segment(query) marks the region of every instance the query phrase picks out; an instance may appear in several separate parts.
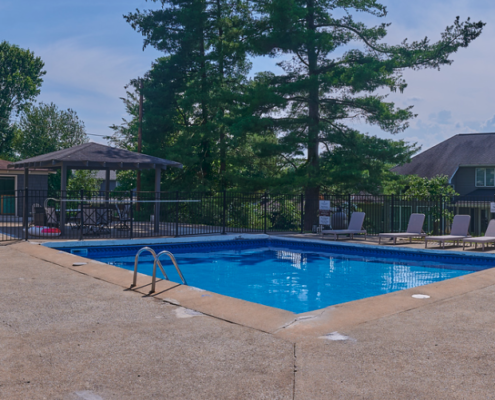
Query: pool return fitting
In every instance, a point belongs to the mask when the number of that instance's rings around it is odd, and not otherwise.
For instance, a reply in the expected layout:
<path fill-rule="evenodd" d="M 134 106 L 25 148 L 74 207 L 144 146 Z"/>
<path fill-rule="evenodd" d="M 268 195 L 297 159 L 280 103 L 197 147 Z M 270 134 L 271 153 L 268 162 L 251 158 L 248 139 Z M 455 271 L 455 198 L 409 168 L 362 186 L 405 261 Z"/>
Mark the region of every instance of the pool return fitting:
<path fill-rule="evenodd" d="M 154 259 L 153 268 L 152 281 L 152 285 L 149 294 L 155 293 L 156 275 L 156 270 L 157 264 L 160 269 L 163 275 L 165 280 L 169 280 L 168 277 L 163 268 L 160 258 L 163 255 L 168 255 L 175 267 L 184 285 L 187 285 L 186 281 L 179 267 L 173 254 L 166 250 L 159 252 L 161 253 L 156 254 L 152 248 L 148 247 L 142 247 L 137 253 L 135 257 L 133 282 L 130 288 L 136 287 L 137 281 L 137 274 L 139 257 L 142 252 L 147 251 L 151 253 Z"/>

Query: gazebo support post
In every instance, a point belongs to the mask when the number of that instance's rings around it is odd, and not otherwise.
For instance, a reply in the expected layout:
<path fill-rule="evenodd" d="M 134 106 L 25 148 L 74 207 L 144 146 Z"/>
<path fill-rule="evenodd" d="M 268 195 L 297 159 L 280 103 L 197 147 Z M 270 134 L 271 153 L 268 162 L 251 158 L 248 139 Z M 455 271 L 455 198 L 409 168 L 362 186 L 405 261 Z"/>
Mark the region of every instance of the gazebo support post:
<path fill-rule="evenodd" d="M 23 208 L 23 223 L 25 238 L 26 242 L 28 239 L 28 196 L 29 174 L 29 168 L 24 168 L 24 179 Z"/>
<path fill-rule="evenodd" d="M 159 166 L 155 167 L 155 200 L 159 200 L 160 200 L 161 180 L 161 168 L 162 167 Z M 154 219 L 154 232 L 157 233 L 159 232 L 160 224 L 160 204 L 158 201 L 156 203 L 155 201 Z"/>
<path fill-rule="evenodd" d="M 64 200 L 66 199 L 67 195 L 66 191 L 67 189 L 67 166 L 63 162 L 61 169 L 61 191 L 60 214 L 60 230 L 62 235 L 65 234 L 66 207 L 66 203 Z"/>
<path fill-rule="evenodd" d="M 107 200 L 107 204 L 109 199 L 110 185 L 110 170 L 107 168 L 105 172 L 105 199 Z"/>

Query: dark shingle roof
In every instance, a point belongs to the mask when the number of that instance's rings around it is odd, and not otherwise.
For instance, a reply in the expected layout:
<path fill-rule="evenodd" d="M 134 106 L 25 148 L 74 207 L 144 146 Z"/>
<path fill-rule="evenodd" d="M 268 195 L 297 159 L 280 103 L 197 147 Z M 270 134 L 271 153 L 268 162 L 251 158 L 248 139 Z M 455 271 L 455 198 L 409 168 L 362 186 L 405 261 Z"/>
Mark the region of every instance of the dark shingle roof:
<path fill-rule="evenodd" d="M 0 169 L 7 169 L 8 165 L 12 164 L 11 163 L 10 161 L 2 160 L 0 160 Z"/>
<path fill-rule="evenodd" d="M 87 143 L 70 148 L 38 156 L 14 163 L 9 166 L 10 168 L 41 167 L 59 167 L 63 164 L 70 168 L 87 168 L 98 169 L 102 168 L 119 169 L 145 169 L 154 168 L 158 166 L 165 167 L 172 167 L 183 168 L 180 163 L 126 150 L 116 148 L 96 143 Z"/>
<path fill-rule="evenodd" d="M 11 161 L 1 160 L 0 161 L 0 170 L 7 170 L 8 168 L 12 163 Z M 49 169 L 40 168 L 32 169 L 32 170 L 42 172 L 51 173 L 53 173 L 53 171 L 51 172 L 50 171 Z"/>
<path fill-rule="evenodd" d="M 431 178 L 438 175 L 447 175 L 450 180 L 457 170 L 459 166 L 486 166 L 495 165 L 495 133 L 477 133 L 475 134 L 459 134 L 442 142 L 412 158 L 410 163 L 392 168 L 392 171 L 402 175 L 417 175 L 421 177 Z"/>

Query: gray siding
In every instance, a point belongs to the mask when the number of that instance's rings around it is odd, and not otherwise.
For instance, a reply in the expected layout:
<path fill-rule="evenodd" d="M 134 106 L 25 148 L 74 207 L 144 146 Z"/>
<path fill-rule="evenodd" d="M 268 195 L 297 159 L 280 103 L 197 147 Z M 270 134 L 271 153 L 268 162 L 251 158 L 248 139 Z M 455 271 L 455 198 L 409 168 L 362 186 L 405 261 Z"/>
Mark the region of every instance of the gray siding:
<path fill-rule="evenodd" d="M 475 186 L 475 172 L 477 167 L 459 167 L 459 168 L 452 181 L 452 182 L 457 193 L 461 195 L 465 195 L 470 193 L 476 190 L 484 189 L 485 188 Z M 493 191 L 494 187 L 490 187 L 485 189 Z M 488 167 L 495 167 L 495 166 L 485 166 Z"/>
<path fill-rule="evenodd" d="M 29 175 L 29 182 L 28 180 L 30 190 L 39 191 L 47 191 L 48 189 L 48 175 Z M 17 189 L 19 190 L 24 189 L 24 175 L 18 175 L 17 182 Z"/>
<path fill-rule="evenodd" d="M 110 180 L 109 185 L 109 190 L 111 191 L 115 190 L 117 186 L 117 182 L 114 180 Z M 105 182 L 102 182 L 100 186 L 100 191 L 106 191 L 106 186 Z"/>

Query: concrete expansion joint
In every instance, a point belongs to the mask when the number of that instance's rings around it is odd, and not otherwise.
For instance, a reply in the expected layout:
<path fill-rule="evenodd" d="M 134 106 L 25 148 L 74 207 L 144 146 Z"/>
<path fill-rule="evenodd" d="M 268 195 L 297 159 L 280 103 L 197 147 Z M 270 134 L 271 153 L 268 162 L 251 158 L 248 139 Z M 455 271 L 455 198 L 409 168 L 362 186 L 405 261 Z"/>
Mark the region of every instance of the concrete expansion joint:
<path fill-rule="evenodd" d="M 296 347 L 296 343 L 293 344 L 293 349 L 294 353 L 293 356 L 294 360 L 293 373 L 293 400 L 295 400 L 296 394 L 296 387 L 297 369 L 297 360 Z"/>
<path fill-rule="evenodd" d="M 317 315 L 306 315 L 300 316 L 295 318 L 283 325 L 275 331 L 273 333 L 275 334 L 279 332 L 284 329 L 288 328 L 299 323 L 308 321 L 320 318 L 323 315 L 324 311 L 322 311 Z"/>

